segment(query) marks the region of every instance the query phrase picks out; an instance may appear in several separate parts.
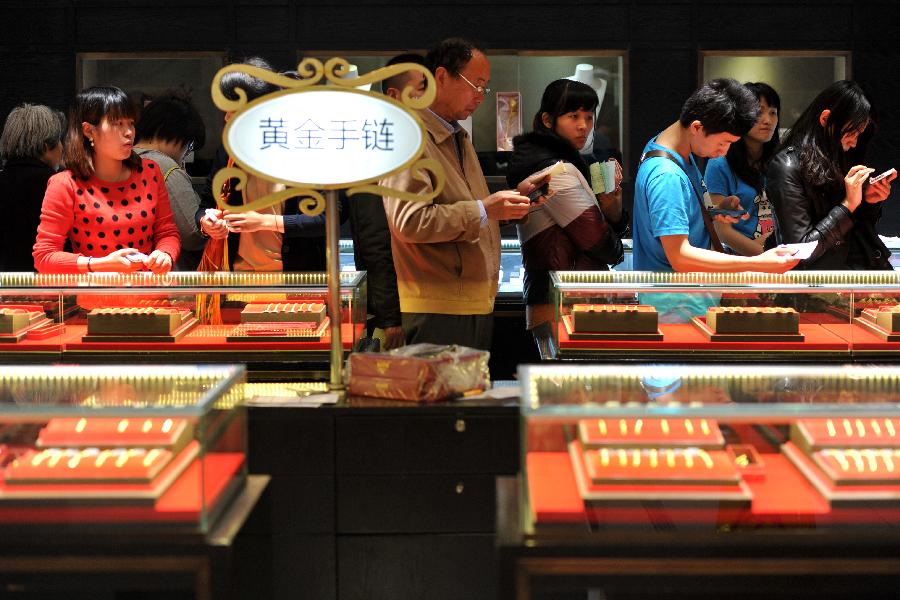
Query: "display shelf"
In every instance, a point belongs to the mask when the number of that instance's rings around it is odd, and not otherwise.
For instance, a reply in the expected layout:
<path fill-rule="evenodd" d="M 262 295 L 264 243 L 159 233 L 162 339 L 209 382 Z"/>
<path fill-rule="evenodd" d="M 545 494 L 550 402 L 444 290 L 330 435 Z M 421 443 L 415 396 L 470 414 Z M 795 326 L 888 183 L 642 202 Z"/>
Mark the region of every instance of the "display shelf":
<path fill-rule="evenodd" d="M 780 275 L 756 273 L 713 274 L 699 273 L 579 272 L 551 272 L 551 301 L 555 308 L 551 339 L 543 358 L 565 360 L 745 361 L 784 362 L 847 362 L 872 358 L 900 360 L 900 335 L 880 330 L 890 317 L 871 317 L 876 311 L 892 316 L 894 307 L 900 306 L 900 274 L 892 272 L 824 272 L 798 271 Z M 657 312 L 658 335 L 601 335 L 576 323 L 585 305 L 640 306 Z M 624 310 L 620 318 L 629 316 Z"/>
<path fill-rule="evenodd" d="M 327 370 L 331 347 L 330 317 L 325 314 L 324 301 L 327 294 L 327 279 L 325 273 L 173 273 L 163 276 L 143 272 L 130 274 L 104 274 L 59 275 L 20 273 L 0 274 L 0 306 L 14 311 L 33 310 L 43 321 L 0 336 L 0 345 L 9 362 L 60 360 L 71 362 L 109 362 L 114 352 L 117 359 L 143 362 L 245 362 L 251 372 L 273 369 L 290 372 Z M 366 273 L 346 272 L 341 274 L 341 336 L 345 353 L 351 351 L 365 334 L 366 306 Z M 308 318 L 318 322 L 318 326 L 297 336 L 299 322 Z"/>
<path fill-rule="evenodd" d="M 246 418 L 243 406 L 245 370 L 243 366 L 143 366 L 139 369 L 121 365 L 85 366 L 0 366 L 0 495 L 0 529 L 56 525 L 99 532 L 113 526 L 144 530 L 206 533 L 234 495 L 240 492 L 246 478 Z"/>
<path fill-rule="evenodd" d="M 521 367 L 524 483 L 521 508 L 526 532 L 539 537 L 544 530 L 564 526 L 591 532 L 619 529 L 638 531 L 653 525 L 656 511 L 661 511 L 674 530 L 685 531 L 705 522 L 730 529 L 782 528 L 785 524 L 830 529 L 900 522 L 900 366 L 744 366 L 721 364 L 716 365 L 533 365 Z M 866 515 L 864 509 L 875 506 L 880 510 Z"/>

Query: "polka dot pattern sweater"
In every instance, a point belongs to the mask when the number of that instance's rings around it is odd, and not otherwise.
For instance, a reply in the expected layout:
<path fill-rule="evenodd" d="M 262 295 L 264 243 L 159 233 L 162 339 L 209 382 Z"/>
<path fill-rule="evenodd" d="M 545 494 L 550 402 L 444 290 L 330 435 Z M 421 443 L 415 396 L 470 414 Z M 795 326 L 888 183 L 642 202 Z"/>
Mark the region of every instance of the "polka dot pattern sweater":
<path fill-rule="evenodd" d="M 78 273 L 77 258 L 81 256 L 101 258 L 118 249 L 129 247 L 149 255 L 155 248 L 170 254 L 174 263 L 180 251 L 180 238 L 170 207 L 163 175 L 155 162 L 142 158 L 142 166 L 134 170 L 129 178 L 121 182 L 107 182 L 92 176 L 87 179 L 77 177 L 70 171 L 63 171 L 50 178 L 42 205 L 41 217 L 33 252 L 37 272 L 64 273 Z M 63 252 L 66 239 L 71 242 L 72 252 Z"/>

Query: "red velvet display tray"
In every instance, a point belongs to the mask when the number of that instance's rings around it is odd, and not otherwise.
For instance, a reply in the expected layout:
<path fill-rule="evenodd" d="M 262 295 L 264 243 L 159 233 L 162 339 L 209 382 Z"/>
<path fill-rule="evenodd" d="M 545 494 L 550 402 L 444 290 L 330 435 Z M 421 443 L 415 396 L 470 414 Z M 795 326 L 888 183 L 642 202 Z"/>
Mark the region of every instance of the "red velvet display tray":
<path fill-rule="evenodd" d="M 562 324 L 558 326 L 559 344 L 560 349 L 585 350 L 601 349 L 606 350 L 663 350 L 716 351 L 729 350 L 771 352 L 783 351 L 834 352 L 847 352 L 851 348 L 846 340 L 828 329 L 833 326 L 822 326 L 814 324 L 800 324 L 800 332 L 806 340 L 802 342 L 711 342 L 691 323 L 683 324 L 660 324 L 659 328 L 665 338 L 660 342 L 595 340 L 571 340 Z"/>
<path fill-rule="evenodd" d="M 86 333 L 86 325 L 74 325 L 69 327 L 69 333 L 65 336 L 64 349 L 70 351 L 107 351 L 114 350 L 139 352 L 144 351 L 163 352 L 180 351 L 207 352 L 227 352 L 236 350 L 234 345 L 226 343 L 225 339 L 228 333 L 234 329 L 235 325 L 215 326 L 198 325 L 190 334 L 175 342 L 158 342 L 153 344 L 126 342 L 82 342 L 81 337 Z M 263 350 L 330 351 L 330 331 L 318 341 L 280 341 L 276 342 L 262 341 L 242 342 L 240 348 L 241 352 Z M 353 337 L 353 328 L 348 325 L 342 327 L 343 346 L 347 351 L 352 347 Z"/>
<path fill-rule="evenodd" d="M 201 460 L 194 460 L 182 474 L 153 505 L 116 504 L 108 502 L 91 505 L 51 505 L 5 506 L 0 503 L 0 524 L 39 524 L 62 523 L 84 525 L 115 523 L 151 524 L 168 523 L 190 523 L 199 521 L 205 497 L 208 512 L 214 512 L 221 501 L 227 497 L 226 493 L 240 471 L 245 459 L 243 453 L 210 453 Z"/>
<path fill-rule="evenodd" d="M 861 325 L 855 324 L 844 323 L 842 324 L 827 324 L 822 326 L 831 333 L 847 341 L 853 351 L 897 351 L 900 347 L 900 342 L 894 342 L 886 341 L 881 338 Z"/>
<path fill-rule="evenodd" d="M 736 480 L 732 483 L 654 483 L 629 482 L 596 484 L 590 480 L 590 468 L 585 462 L 585 453 L 579 442 L 575 440 L 569 444 L 569 452 L 577 486 L 580 494 L 586 503 L 619 503 L 652 501 L 676 505 L 695 506 L 711 503 L 718 505 L 749 506 L 751 499 L 750 490 L 743 481 Z"/>
<path fill-rule="evenodd" d="M 36 475 L 47 475 L 49 471 L 66 470 L 64 465 L 56 464 L 50 469 L 46 469 L 44 464 L 35 469 L 24 463 L 13 463 L 5 469 L 6 480 L 0 484 L 0 503 L 28 501 L 38 503 L 54 503 L 117 502 L 125 504 L 152 504 L 165 493 L 190 465 L 194 463 L 199 451 L 199 442 L 191 441 L 151 482 L 139 483 L 107 482 L 74 483 L 56 480 L 45 482 L 29 481 L 21 483 L 10 481 L 18 469 L 22 469 L 24 477 L 32 477 Z M 25 458 L 30 458 L 26 452 Z"/>
<path fill-rule="evenodd" d="M 40 430 L 36 443 L 36 447 L 151 447 L 170 448 L 176 445 L 188 431 L 188 422 L 184 419 L 158 418 L 83 418 L 53 418 Z"/>
<path fill-rule="evenodd" d="M 585 448 L 599 448 L 603 446 L 640 447 L 674 447 L 693 446 L 706 449 L 721 448 L 724 444 L 724 439 L 716 421 L 709 419 L 699 419 L 621 418 L 619 419 L 583 419 L 578 422 L 579 438 Z"/>
<path fill-rule="evenodd" d="M 797 420 L 792 426 L 792 440 L 800 447 L 813 449 L 828 448 L 891 447 L 900 446 L 900 419 L 884 418 L 854 418 L 806 418 Z"/>

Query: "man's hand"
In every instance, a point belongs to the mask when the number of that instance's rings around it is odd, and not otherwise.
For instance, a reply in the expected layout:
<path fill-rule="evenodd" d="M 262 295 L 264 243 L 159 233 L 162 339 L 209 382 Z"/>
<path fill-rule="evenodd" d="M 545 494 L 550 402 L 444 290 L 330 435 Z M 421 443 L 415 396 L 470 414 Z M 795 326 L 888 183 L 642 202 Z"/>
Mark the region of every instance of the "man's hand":
<path fill-rule="evenodd" d="M 489 219 L 500 221 L 507 220 L 517 220 L 522 218 L 527 215 L 530 205 L 529 199 L 518 192 L 513 190 L 503 190 L 490 195 L 482 201 L 485 209 L 486 214 Z"/>
<path fill-rule="evenodd" d="M 801 260 L 792 257 L 794 250 L 783 247 L 775 247 L 755 257 L 754 258 L 754 267 L 750 270 L 755 270 L 772 273 L 784 273 L 795 267 Z"/>

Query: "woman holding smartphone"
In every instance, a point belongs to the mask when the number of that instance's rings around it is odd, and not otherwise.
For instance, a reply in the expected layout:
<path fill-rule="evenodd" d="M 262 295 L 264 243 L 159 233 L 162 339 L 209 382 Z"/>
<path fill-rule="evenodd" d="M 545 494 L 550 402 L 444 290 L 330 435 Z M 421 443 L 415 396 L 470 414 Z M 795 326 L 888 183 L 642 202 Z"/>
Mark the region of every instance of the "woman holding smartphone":
<path fill-rule="evenodd" d="M 706 166 L 705 179 L 713 204 L 717 206 L 724 204 L 729 196 L 747 211 L 747 217 L 734 224 L 716 219 L 715 226 L 721 241 L 739 255 L 754 256 L 763 253 L 766 240 L 774 229 L 772 209 L 765 190 L 765 172 L 768 163 L 775 154 L 779 143 L 778 124 L 781 105 L 780 97 L 772 87 L 764 82 L 743 84 L 759 99 L 760 115 L 754 127 L 739 140 L 731 145 L 726 156 L 712 159 Z"/>
<path fill-rule="evenodd" d="M 170 270 L 180 251 L 180 238 L 170 207 L 164 177 L 156 163 L 138 156 L 133 151 L 136 109 L 128 95 L 116 87 L 91 87 L 79 93 L 70 114 L 63 156 L 67 169 L 50 178 L 44 197 L 33 255 L 37 271 L 54 273 L 127 272 L 146 269 L 162 275 Z M 71 251 L 65 250 L 66 242 L 70 243 Z"/>
<path fill-rule="evenodd" d="M 623 259 L 623 250 L 620 238 L 627 228 L 628 217 L 621 207 L 621 168 L 616 164 L 615 191 L 597 196 L 592 190 L 589 167 L 579 152 L 593 130 L 595 110 L 599 103 L 598 95 L 590 86 L 576 81 L 561 79 L 549 84 L 543 94 L 540 108 L 534 118 L 532 132 L 516 137 L 507 173 L 508 184 L 515 189 L 522 182 L 536 183 L 535 174 L 559 162 L 565 164 L 566 172 L 551 176 L 546 201 L 533 203 L 526 220 L 517 226 L 525 270 L 523 286 L 525 299 L 527 328 L 532 330 L 552 320 L 553 310 L 549 298 L 549 271 L 580 269 L 606 270 Z M 536 339 L 542 335 L 535 331 Z"/>
<path fill-rule="evenodd" d="M 819 242 L 810 258 L 800 262 L 799 269 L 891 269 L 889 251 L 877 235 L 876 224 L 881 214 L 882 203 L 890 194 L 890 185 L 897 175 L 893 173 L 874 183 L 868 181 L 875 170 L 863 164 L 866 148 L 874 130 L 874 110 L 861 88 L 852 81 L 838 81 L 821 92 L 800 116 L 767 168 L 766 192 L 772 203 L 777 224 L 776 233 L 778 243 Z"/>

